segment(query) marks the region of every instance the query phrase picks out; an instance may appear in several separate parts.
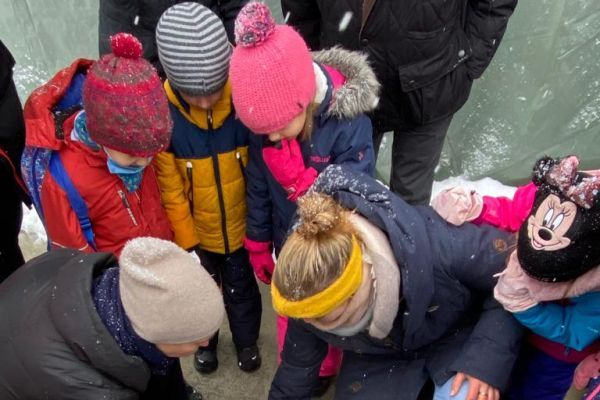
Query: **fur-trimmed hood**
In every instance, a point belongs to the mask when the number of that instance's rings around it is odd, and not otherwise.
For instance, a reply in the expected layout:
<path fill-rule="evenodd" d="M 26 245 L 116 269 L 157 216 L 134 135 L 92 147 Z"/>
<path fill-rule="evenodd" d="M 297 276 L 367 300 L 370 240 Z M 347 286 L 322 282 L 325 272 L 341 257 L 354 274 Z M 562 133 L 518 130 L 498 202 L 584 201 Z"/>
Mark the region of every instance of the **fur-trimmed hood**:
<path fill-rule="evenodd" d="M 367 55 L 359 52 L 346 50 L 336 46 L 332 48 L 312 53 L 314 62 L 330 66 L 338 70 L 345 76 L 346 80 L 342 87 L 335 89 L 332 95 L 331 105 L 327 111 L 327 114 L 336 118 L 345 118 L 350 119 L 374 110 L 379 102 L 379 97 L 380 85 L 367 59 Z"/>

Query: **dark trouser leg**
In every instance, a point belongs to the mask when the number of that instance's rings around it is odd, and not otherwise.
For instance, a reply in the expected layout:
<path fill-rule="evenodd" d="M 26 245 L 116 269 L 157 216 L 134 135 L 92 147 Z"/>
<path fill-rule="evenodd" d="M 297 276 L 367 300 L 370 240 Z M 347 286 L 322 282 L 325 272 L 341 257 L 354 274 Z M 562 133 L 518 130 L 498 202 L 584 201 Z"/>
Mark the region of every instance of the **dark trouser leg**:
<path fill-rule="evenodd" d="M 141 395 L 140 400 L 162 400 L 166 399 L 173 400 L 186 400 L 188 396 L 184 379 L 179 360 L 177 360 L 170 368 L 166 375 L 159 375 L 153 374 L 150 379 L 149 383 L 145 392 Z"/>
<path fill-rule="evenodd" d="M 201 250 L 197 250 L 196 252 L 200 259 L 202 265 L 216 282 L 218 286 L 222 288 L 222 273 L 221 264 L 223 259 L 223 255 L 218 254 L 205 251 Z M 210 339 L 209 344 L 206 348 L 216 351 L 218 340 L 219 332 L 217 331 L 214 336 Z"/>
<path fill-rule="evenodd" d="M 18 237 L 20 230 L 22 219 L 22 204 L 20 199 L 14 189 L 14 183 L 7 174 L 0 173 L 0 185 L 3 189 L 3 193 L 0 197 L 0 283 L 5 279 L 20 266 L 24 263 L 24 259 L 18 244 Z M 0 168 L 4 168 L 1 163 Z"/>
<path fill-rule="evenodd" d="M 373 146 L 375 154 L 375 158 L 377 159 L 382 140 L 385 133 L 386 132 L 373 131 L 372 138 L 373 136 Z"/>
<path fill-rule="evenodd" d="M 246 250 L 242 248 L 224 257 L 224 261 L 222 266 L 223 286 L 223 296 L 233 340 L 238 350 L 250 346 L 255 345 L 258 339 L 260 327 L 262 311 L 261 297 L 252 268 L 250 264 Z"/>
<path fill-rule="evenodd" d="M 392 167 L 390 183 L 391 190 L 399 195 L 410 204 L 429 204 L 435 169 L 439 161 L 445 138 L 452 116 L 440 121 L 423 126 L 407 127 L 395 131 L 392 149 Z"/>

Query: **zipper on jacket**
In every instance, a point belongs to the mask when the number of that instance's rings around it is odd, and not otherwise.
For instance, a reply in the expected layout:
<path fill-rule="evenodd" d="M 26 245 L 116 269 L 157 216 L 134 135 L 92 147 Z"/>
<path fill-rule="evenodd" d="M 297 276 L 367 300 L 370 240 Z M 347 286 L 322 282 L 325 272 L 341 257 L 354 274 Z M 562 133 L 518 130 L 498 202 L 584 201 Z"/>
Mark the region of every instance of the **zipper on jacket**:
<path fill-rule="evenodd" d="M 236 151 L 236 158 L 238 161 L 242 175 L 243 180 L 244 178 L 244 183 L 246 183 L 245 170 L 245 166 L 244 168 L 242 157 L 240 152 L 238 151 Z"/>
<path fill-rule="evenodd" d="M 121 198 L 122 202 L 128 213 L 135 226 L 138 226 L 138 223 L 133 213 L 126 195 L 122 190 L 118 190 L 119 197 Z"/>
<path fill-rule="evenodd" d="M 212 109 L 209 109 L 207 112 L 207 124 L 210 131 L 214 130 L 213 129 L 213 122 Z"/>
<path fill-rule="evenodd" d="M 212 136 L 210 136 L 211 157 L 213 162 L 213 168 L 214 172 L 221 215 L 221 226 L 223 235 L 225 251 L 226 255 L 230 253 L 228 237 L 226 220 L 225 207 L 221 182 L 219 164 L 218 159 L 218 155 L 215 151 L 213 144 Z M 213 131 L 213 127 L 212 110 L 208 110 L 207 115 L 208 127 L 210 131 Z"/>
<path fill-rule="evenodd" d="M 187 161 L 186 164 L 187 177 L 189 182 L 190 186 L 188 193 L 188 200 L 190 208 L 190 212 L 193 216 L 194 210 L 194 205 L 193 207 L 194 202 L 193 189 L 194 189 L 193 182 L 193 165 L 191 161 Z"/>

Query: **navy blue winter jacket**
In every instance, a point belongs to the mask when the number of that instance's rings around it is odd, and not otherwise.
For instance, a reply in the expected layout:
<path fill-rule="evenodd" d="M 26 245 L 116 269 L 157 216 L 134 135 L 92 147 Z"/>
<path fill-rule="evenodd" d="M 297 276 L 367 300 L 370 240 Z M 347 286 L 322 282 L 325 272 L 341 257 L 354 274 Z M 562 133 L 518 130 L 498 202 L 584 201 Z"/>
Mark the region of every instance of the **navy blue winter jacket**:
<path fill-rule="evenodd" d="M 315 56 L 315 60 L 339 70 L 347 79 L 343 87 L 355 86 L 360 89 L 347 90 L 343 92 L 344 99 L 336 98 L 336 94 L 343 93 L 338 88 L 334 89 L 331 79 L 325 70 L 322 70 L 328 80 L 325 96 L 314 114 L 315 118 L 310 139 L 300 142 L 306 168 L 311 166 L 320 173 L 326 167 L 331 164 L 343 164 L 355 170 L 373 175 L 375 166 L 375 161 L 372 140 L 372 128 L 370 119 L 362 114 L 377 105 L 368 102 L 376 93 L 362 94 L 359 90 L 376 92 L 378 86 L 364 56 L 339 49 L 331 49 L 322 52 Z M 247 204 L 248 212 L 246 230 L 247 237 L 253 241 L 272 242 L 278 251 L 281 247 L 296 210 L 296 204 L 288 199 L 288 195 L 284 189 L 275 179 L 264 162 L 262 154 L 263 146 L 269 145 L 267 135 L 251 135 L 249 143 L 249 162 L 246 170 L 247 178 Z M 366 82 L 369 78 L 375 81 L 370 84 Z M 358 85 L 361 80 L 367 84 Z M 364 78 L 370 73 L 373 77 Z"/>
<path fill-rule="evenodd" d="M 522 329 L 516 320 L 493 297 L 494 275 L 503 269 L 513 238 L 510 234 L 488 226 L 479 227 L 469 224 L 459 227 L 448 224 L 430 207 L 409 205 L 369 176 L 355 173 L 342 166 L 332 166 L 323 171 L 313 186 L 314 190 L 330 195 L 347 209 L 355 210 L 387 235 L 401 273 L 401 296 L 399 310 L 390 334 L 382 340 L 371 337 L 366 331 L 346 338 L 323 332 L 300 320 L 290 320 L 280 365 L 271 387 L 269 399 L 309 399 L 312 385 L 318 374 L 319 366 L 327 351 L 327 343 L 342 348 L 344 352 L 343 366 L 338 379 L 336 399 L 415 399 L 428 378 L 441 385 L 458 371 L 474 376 L 501 390 L 506 388 L 512 367 L 518 353 Z"/>

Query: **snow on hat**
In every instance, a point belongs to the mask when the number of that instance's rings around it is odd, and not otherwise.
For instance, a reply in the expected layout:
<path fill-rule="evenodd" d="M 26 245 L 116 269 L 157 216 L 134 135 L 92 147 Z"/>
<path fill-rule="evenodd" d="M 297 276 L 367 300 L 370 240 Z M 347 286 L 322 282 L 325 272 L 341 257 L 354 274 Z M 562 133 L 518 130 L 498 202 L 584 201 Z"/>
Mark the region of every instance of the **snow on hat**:
<path fill-rule="evenodd" d="M 237 114 L 242 122 L 255 133 L 271 133 L 282 129 L 307 108 L 314 98 L 316 86 L 312 59 L 306 44 L 298 33 L 291 27 L 284 25 L 276 25 L 269 9 L 264 3 L 250 2 L 244 6 L 238 15 L 235 22 L 236 47 L 233 51 L 230 68 L 230 76 L 232 87 L 232 97 Z"/>
<path fill-rule="evenodd" d="M 104 56 L 92 65 L 87 74 L 83 89 L 83 104 L 86 112 L 87 126 L 91 139 L 100 145 L 134 156 L 151 156 L 166 148 L 170 140 L 172 125 L 167 99 L 161 82 L 155 70 L 149 62 L 142 58 L 142 45 L 133 35 L 120 33 L 110 37 L 112 53 Z"/>
<path fill-rule="evenodd" d="M 206 7 L 200 4 L 191 2 L 185 2 L 170 7 L 162 14 L 156 29 L 156 39 L 159 58 L 172 87 L 186 94 L 193 96 L 204 96 L 213 94 L 222 88 L 227 80 L 232 46 L 230 44 L 223 24 L 219 17 Z"/>
<path fill-rule="evenodd" d="M 144 339 L 152 343 L 161 343 L 172 344 L 187 343 L 211 337 L 221 326 L 225 313 L 222 295 L 215 282 L 195 257 L 171 242 L 151 237 L 143 237 L 130 240 L 125 246 L 119 260 L 120 269 L 119 284 L 121 298 L 124 309 L 136 333 Z"/>
<path fill-rule="evenodd" d="M 577 171 L 579 161 L 576 156 L 569 156 L 562 159 L 542 158 L 534 166 L 533 182 L 539 186 L 530 215 L 520 228 L 517 252 L 518 259 L 524 271 L 533 278 L 543 281 L 558 282 L 574 279 L 596 266 L 600 264 L 600 186 L 600 171 L 593 173 Z"/>

